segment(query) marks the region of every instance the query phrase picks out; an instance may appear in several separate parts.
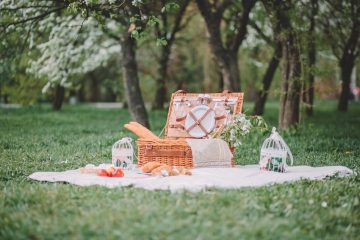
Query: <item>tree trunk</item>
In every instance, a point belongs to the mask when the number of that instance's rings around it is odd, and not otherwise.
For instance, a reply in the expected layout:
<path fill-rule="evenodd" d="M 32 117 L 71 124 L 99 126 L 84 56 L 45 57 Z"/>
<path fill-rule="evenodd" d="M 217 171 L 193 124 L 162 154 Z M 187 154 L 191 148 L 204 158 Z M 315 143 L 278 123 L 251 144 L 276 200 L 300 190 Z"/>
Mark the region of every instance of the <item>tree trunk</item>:
<path fill-rule="evenodd" d="M 4 98 L 4 102 L 6 105 L 9 101 L 8 100 L 8 95 L 6 94 L 4 94 L 3 100 Z"/>
<path fill-rule="evenodd" d="M 152 106 L 153 109 L 162 109 L 164 108 L 164 104 L 166 100 L 167 91 L 166 84 L 167 75 L 168 63 L 170 54 L 170 50 L 171 46 L 167 45 L 163 46 L 161 50 L 161 54 L 158 71 L 158 77 L 156 83 L 157 83 L 156 88 L 157 86 L 156 92 L 155 99 Z"/>
<path fill-rule="evenodd" d="M 97 102 L 99 97 L 99 85 L 97 77 L 93 72 L 90 72 L 88 75 L 90 79 L 90 101 L 93 102 Z"/>
<path fill-rule="evenodd" d="M 350 88 L 351 76 L 355 61 L 355 56 L 351 54 L 346 54 L 348 53 L 344 52 L 344 55 L 340 62 L 341 74 L 342 85 L 341 86 L 341 92 L 338 104 L 338 111 L 345 112 L 348 110 L 348 103 L 350 95 Z"/>
<path fill-rule="evenodd" d="M 65 88 L 63 86 L 57 85 L 55 88 L 54 93 L 53 102 L 52 106 L 53 110 L 58 111 L 61 109 L 64 99 L 65 92 Z"/>
<path fill-rule="evenodd" d="M 177 83 L 176 90 L 183 90 L 187 91 L 187 89 L 185 81 L 181 80 Z"/>
<path fill-rule="evenodd" d="M 212 84 L 210 73 L 210 69 L 211 69 L 210 65 L 212 62 L 211 53 L 209 48 L 208 45 L 206 45 L 204 50 L 203 65 L 203 72 L 204 78 L 203 76 L 204 81 L 203 82 L 203 86 L 204 92 L 211 92 L 211 87 L 213 83 Z"/>
<path fill-rule="evenodd" d="M 64 87 L 60 85 L 56 85 L 55 87 L 54 94 L 53 98 L 52 107 L 54 111 L 59 111 L 62 107 L 62 106 L 64 99 L 65 93 L 65 89 Z M 60 0 L 56 0 L 55 3 L 56 6 L 60 7 L 62 3 L 61 2 Z M 62 15 L 62 11 L 59 7 L 59 9 L 56 13 L 57 16 L 61 16 Z"/>
<path fill-rule="evenodd" d="M 122 60 L 123 76 L 125 93 L 129 108 L 130 113 L 133 119 L 143 125 L 149 128 L 150 127 L 147 114 L 144 103 L 140 88 L 136 58 L 135 47 L 135 40 L 131 38 L 130 34 L 125 34 L 121 40 L 122 54 Z"/>
<path fill-rule="evenodd" d="M 288 32 L 282 36 L 282 55 L 284 60 L 282 67 L 282 80 L 280 104 L 279 121 L 279 128 L 285 129 L 295 125 L 295 124 L 299 123 L 300 117 L 300 107 L 301 85 L 301 70 L 300 53 L 299 49 L 297 45 L 297 39 L 295 34 L 289 29 L 282 29 Z"/>
<path fill-rule="evenodd" d="M 308 33 L 308 73 L 307 82 L 304 83 L 304 87 L 303 100 L 305 102 L 306 106 L 306 108 L 305 106 L 307 116 L 312 116 L 313 114 L 314 96 L 314 78 L 315 80 L 314 70 L 316 62 L 316 51 L 315 28 L 315 18 L 317 14 L 318 8 L 318 4 L 317 0 L 312 0 L 311 3 L 310 23 L 310 27 Z"/>
<path fill-rule="evenodd" d="M 342 56 L 339 62 L 340 67 L 341 71 L 341 77 L 342 83 L 341 92 L 338 105 L 338 111 L 345 112 L 348 110 L 348 103 L 350 96 L 350 85 L 352 72 L 354 67 L 356 58 L 359 50 L 356 51 L 359 41 L 359 37 L 360 33 L 358 25 L 354 22 L 350 36 L 346 43 L 344 47 Z"/>
<path fill-rule="evenodd" d="M 79 102 L 85 102 L 85 98 L 84 87 L 84 82 L 82 82 L 80 88 L 77 92 L 77 97 Z"/>
<path fill-rule="evenodd" d="M 253 112 L 253 115 L 262 115 L 264 112 L 265 104 L 268 96 L 268 92 L 270 88 L 275 73 L 280 61 L 282 52 L 281 45 L 279 42 L 275 47 L 273 55 L 268 65 L 268 67 L 263 78 L 262 83 L 263 85 L 261 90 L 257 92 L 256 100 Z"/>
<path fill-rule="evenodd" d="M 227 71 L 223 73 L 227 78 L 227 72 L 229 72 L 229 80 L 225 79 L 223 80 L 230 83 L 231 87 L 232 88 L 226 88 L 224 89 L 232 90 L 237 92 L 240 91 L 240 76 L 238 63 L 238 59 L 237 50 L 236 52 L 232 52 L 228 54 L 229 56 L 229 62 L 228 66 L 229 70 L 225 70 Z"/>
<path fill-rule="evenodd" d="M 304 101 L 306 104 L 306 112 L 307 116 L 311 116 L 313 115 L 314 95 L 314 81 L 315 77 L 314 73 L 314 69 L 316 61 L 316 50 L 315 43 L 316 42 L 312 41 L 309 44 L 308 56 L 309 66 L 308 80 L 306 84 L 305 83 Z"/>
<path fill-rule="evenodd" d="M 240 91 L 240 80 L 239 69 L 237 61 L 237 54 L 241 41 L 236 45 L 232 48 L 228 49 L 224 47 L 221 35 L 221 30 L 220 30 L 222 15 L 222 11 L 217 13 L 212 12 L 212 10 L 208 1 L 201 0 L 197 0 L 197 4 L 200 12 L 204 19 L 206 24 L 208 35 L 209 44 L 211 48 L 213 55 L 222 75 L 223 84 L 223 88 L 233 91 Z"/>
<path fill-rule="evenodd" d="M 224 86 L 224 81 L 223 81 L 221 72 L 219 72 L 218 75 L 219 75 L 219 79 L 218 84 L 219 92 L 223 91 L 221 90 L 226 90 L 226 88 Z"/>
<path fill-rule="evenodd" d="M 218 65 L 220 70 L 223 83 L 223 89 L 231 90 L 232 91 L 237 92 L 235 91 L 240 91 L 240 79 L 238 63 L 237 50 L 236 52 L 228 51 L 221 46 L 219 48 L 218 44 L 214 40 L 213 42 L 210 36 L 210 44 L 215 60 L 216 61 Z"/>
<path fill-rule="evenodd" d="M 300 49 L 299 49 L 297 36 L 291 23 L 290 14 L 295 9 L 295 3 L 292 1 L 270 0 L 262 0 L 266 10 L 272 22 L 274 33 L 278 40 L 281 44 L 283 61 L 282 64 L 282 71 L 281 94 L 280 100 L 279 123 L 279 128 L 284 129 L 296 125 L 300 119 L 300 113 L 301 81 L 301 72 Z"/>
<path fill-rule="evenodd" d="M 164 104 L 167 99 L 167 86 L 166 86 L 168 63 L 170 55 L 172 44 L 174 43 L 177 32 L 181 30 L 181 21 L 183 17 L 190 0 L 179 1 L 180 9 L 174 17 L 174 22 L 171 28 L 169 30 L 168 20 L 169 16 L 165 13 L 161 14 L 162 23 L 162 27 L 163 31 L 160 30 L 159 25 L 154 28 L 157 29 L 158 37 L 164 38 L 167 40 L 167 44 L 161 48 L 161 54 L 158 71 L 157 87 L 156 92 L 155 98 L 152 107 L 154 109 L 164 109 Z M 163 0 L 163 5 L 165 2 Z"/>

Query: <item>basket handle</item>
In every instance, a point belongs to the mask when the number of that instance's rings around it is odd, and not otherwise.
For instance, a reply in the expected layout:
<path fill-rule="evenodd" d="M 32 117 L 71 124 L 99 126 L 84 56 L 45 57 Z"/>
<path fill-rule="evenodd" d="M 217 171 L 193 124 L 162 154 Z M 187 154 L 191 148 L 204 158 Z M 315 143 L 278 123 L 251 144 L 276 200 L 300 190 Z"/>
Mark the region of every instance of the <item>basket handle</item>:
<path fill-rule="evenodd" d="M 178 90 L 174 93 L 187 93 L 187 91 L 185 90 L 179 89 L 181 90 Z M 221 92 L 225 94 L 229 93 L 231 93 L 233 92 L 227 89 L 225 89 Z"/>
<path fill-rule="evenodd" d="M 178 90 L 174 93 L 187 93 L 187 91 L 185 90 L 179 89 L 181 90 Z"/>

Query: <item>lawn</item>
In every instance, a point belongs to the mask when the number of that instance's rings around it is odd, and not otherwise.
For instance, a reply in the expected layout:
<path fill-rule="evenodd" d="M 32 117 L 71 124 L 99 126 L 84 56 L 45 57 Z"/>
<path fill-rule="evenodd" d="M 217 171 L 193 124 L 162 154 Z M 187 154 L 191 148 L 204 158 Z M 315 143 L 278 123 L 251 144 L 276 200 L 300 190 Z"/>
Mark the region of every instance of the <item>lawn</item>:
<path fill-rule="evenodd" d="M 167 191 L 151 191 L 129 188 L 109 189 L 102 187 L 79 187 L 67 184 L 41 183 L 29 180 L 27 176 L 36 171 L 58 171 L 80 167 L 88 163 L 96 163 L 109 162 L 111 155 L 111 144 L 123 136 L 132 135 L 121 127 L 129 118 L 127 110 L 114 110 L 96 109 L 88 105 L 66 106 L 61 112 L 52 112 L 48 106 L 17 109 L 0 109 L 0 239 L 84 239 L 93 238 L 116 239 L 305 239 L 360 239 L 360 177 L 338 178 L 334 177 L 321 181 L 304 181 L 258 188 L 244 188 L 240 190 L 211 190 L 200 193 L 185 192 L 173 194 Z M 352 104 L 348 113 L 336 113 L 336 102 L 321 102 L 316 105 L 314 118 L 304 118 L 297 130 L 290 130 L 282 133 L 293 153 L 296 165 L 304 164 L 313 166 L 336 165 L 344 165 L 360 173 L 360 104 Z M 257 164 L 260 145 L 265 136 L 252 136 L 235 155 L 238 164 Z M 165 123 L 166 112 L 150 112 L 152 129 L 159 133 Z M 277 116 L 277 103 L 271 103 L 267 106 L 265 118 L 271 125 L 275 125 Z M 245 105 L 245 110 L 251 111 L 251 105 Z"/>

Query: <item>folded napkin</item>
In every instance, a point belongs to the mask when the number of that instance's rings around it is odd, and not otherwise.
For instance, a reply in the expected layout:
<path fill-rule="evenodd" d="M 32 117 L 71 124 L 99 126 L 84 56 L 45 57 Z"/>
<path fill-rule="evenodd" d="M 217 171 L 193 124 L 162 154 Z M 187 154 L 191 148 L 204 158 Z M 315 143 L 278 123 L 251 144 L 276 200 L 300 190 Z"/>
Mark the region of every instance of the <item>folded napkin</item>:
<path fill-rule="evenodd" d="M 193 166 L 196 168 L 203 167 L 232 167 L 231 160 L 233 156 L 230 150 L 228 144 L 224 141 L 220 139 L 188 139 L 186 140 L 189 145 L 192 151 Z"/>

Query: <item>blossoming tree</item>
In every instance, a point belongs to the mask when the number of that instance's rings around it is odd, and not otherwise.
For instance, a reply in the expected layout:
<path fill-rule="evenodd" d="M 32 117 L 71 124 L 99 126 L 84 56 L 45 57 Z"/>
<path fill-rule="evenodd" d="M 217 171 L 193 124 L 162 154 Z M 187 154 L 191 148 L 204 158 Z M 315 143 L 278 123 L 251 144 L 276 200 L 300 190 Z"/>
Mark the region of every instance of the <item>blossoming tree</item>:
<path fill-rule="evenodd" d="M 120 55 L 125 91 L 131 115 L 137 121 L 149 127 L 148 119 L 140 89 L 136 57 L 136 40 L 143 36 L 146 25 L 156 23 L 156 18 L 151 15 L 151 0 L 145 4 L 141 1 L 96 0 L 75 1 L 57 0 L 53 1 L 39 0 L 5 0 L 0 2 L 2 36 L 5 36 L 14 31 L 25 32 L 27 36 L 24 42 L 32 49 L 39 52 L 39 57 L 31 61 L 28 71 L 38 77 L 47 79 L 47 83 L 42 91 L 46 91 L 52 87 L 60 86 L 61 88 L 73 86 L 76 82 L 77 76 L 93 70 L 99 66 L 106 64 L 112 55 Z"/>

